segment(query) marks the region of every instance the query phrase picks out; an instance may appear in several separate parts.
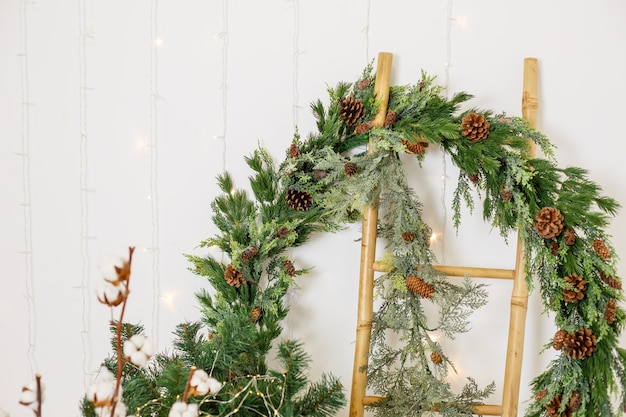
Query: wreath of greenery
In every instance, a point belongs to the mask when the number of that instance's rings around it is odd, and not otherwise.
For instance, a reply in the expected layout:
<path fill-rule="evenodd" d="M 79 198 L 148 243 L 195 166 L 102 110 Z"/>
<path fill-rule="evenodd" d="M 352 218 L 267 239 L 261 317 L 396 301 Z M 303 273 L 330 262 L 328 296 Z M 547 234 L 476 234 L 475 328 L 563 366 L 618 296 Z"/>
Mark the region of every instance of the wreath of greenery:
<path fill-rule="evenodd" d="M 408 185 L 399 154 L 412 154 L 421 162 L 431 144 L 446 152 L 460 171 L 452 205 L 455 226 L 460 225 L 462 204 L 473 210 L 476 194 L 482 199 L 484 217 L 505 237 L 516 230 L 526 252 L 525 271 L 530 289 L 536 281 L 546 313 L 553 316 L 558 331 L 544 347 L 561 352 L 532 383 L 533 394 L 525 416 L 619 416 L 626 405 L 626 351 L 616 346 L 626 315 L 618 305 L 623 299 L 620 280 L 616 275 L 616 258 L 605 230 L 619 203 L 602 195 L 600 187 L 588 179 L 586 171 L 578 167 L 558 168 L 550 141 L 522 119 L 475 108 L 461 111 L 459 107 L 473 97 L 463 92 L 446 99 L 433 78 L 424 73 L 415 85 L 390 87 L 387 118 L 383 127 L 373 127 L 372 121 L 379 108 L 373 89 L 373 67 L 369 64 L 355 83 L 341 83 L 330 89 L 328 106 L 318 100 L 311 105 L 319 130 L 304 139 L 296 132 L 279 167 L 262 147 L 245 159 L 254 174 L 249 177 L 254 200 L 235 186 L 228 172 L 217 177 L 223 194 L 212 201 L 213 221 L 220 232 L 201 243 L 201 247 L 219 246 L 226 259 L 188 255 L 194 273 L 206 277 L 212 287 L 196 295 L 202 306 L 202 322 L 181 324 L 177 327 L 173 353 L 157 355 L 155 363 L 145 369 L 128 369 L 124 378 L 124 402 L 139 415 L 165 415 L 182 392 L 191 366 L 207 370 L 225 384 L 218 395 L 198 400 L 202 415 L 330 416 L 346 404 L 340 380 L 326 373 L 321 380 L 311 384 L 305 374 L 309 358 L 298 341 L 283 341 L 277 347 L 279 370 L 269 369 L 266 358 L 282 329 L 280 324 L 289 311 L 282 298 L 306 270 L 298 270 L 289 258 L 288 249 L 304 244 L 313 233 L 339 230 L 348 223 L 361 220 L 364 208 L 376 203 L 381 213 L 377 234 L 386 240 L 390 255 L 381 260 L 390 271 L 376 279 L 375 286 L 381 305 L 374 315 L 368 373 L 369 388 L 389 399 L 371 407 L 376 416 L 420 416 L 436 407 L 445 416 L 470 416 L 472 404 L 479 403 L 494 390 L 493 383 L 481 389 L 471 377 L 460 393 L 454 393 L 446 377 L 454 367 L 440 343 L 432 337 L 434 330 L 450 338 L 469 329 L 469 315 L 487 302 L 486 289 L 467 278 L 457 285 L 432 266 L 435 258 L 429 246 L 430 229 L 423 220 L 421 202 Z M 535 142 L 546 159 L 531 156 L 527 142 Z M 439 314 L 434 319 L 426 314 L 425 303 L 436 305 Z M 126 327 L 124 338 L 142 330 L 136 327 Z M 374 152 L 363 151 L 371 139 Z M 401 344 L 389 342 L 389 333 Z"/>

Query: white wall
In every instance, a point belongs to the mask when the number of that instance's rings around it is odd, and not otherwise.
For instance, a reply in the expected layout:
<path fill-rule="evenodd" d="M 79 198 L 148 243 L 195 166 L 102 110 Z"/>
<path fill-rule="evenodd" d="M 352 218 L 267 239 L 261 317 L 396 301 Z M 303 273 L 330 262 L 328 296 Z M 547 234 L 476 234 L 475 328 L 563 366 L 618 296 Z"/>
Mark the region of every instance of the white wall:
<path fill-rule="evenodd" d="M 137 245 L 128 320 L 143 322 L 162 350 L 169 349 L 170 333 L 178 322 L 200 317 L 193 293 L 204 283 L 189 272 L 182 253 L 205 253 L 195 246 L 214 232 L 209 205 L 217 192 L 214 177 L 227 168 L 243 188 L 249 173 L 242 159 L 260 143 L 280 160 L 297 124 L 303 136 L 314 128 L 308 104 L 318 98 L 326 99 L 326 86 L 341 81 L 353 81 L 380 50 L 394 53 L 393 85 L 417 82 L 422 68 L 449 86 L 449 92 L 468 91 L 477 97 L 469 104 L 520 115 L 523 59 L 530 56 L 539 58 L 539 128 L 555 142 L 560 164 L 585 167 L 609 195 L 626 204 L 624 128 L 626 5 L 622 0 L 582 1 L 416 0 L 318 1 L 94 0 L 21 1 L 0 0 L 0 218 L 0 405 L 14 417 L 32 415 L 17 403 L 21 387 L 38 371 L 47 385 L 44 415 L 78 415 L 77 406 L 92 372 L 108 351 L 107 309 L 95 300 L 94 289 L 100 279 L 97 267 L 101 254 L 125 254 L 127 246 Z M 349 389 L 352 363 L 358 271 L 358 226 L 337 235 L 319 237 L 292 253 L 299 267 L 316 267 L 302 281 L 286 325 L 286 336 L 301 338 L 313 358 L 312 377 L 327 371 L 340 376 Z M 457 238 L 451 225 L 450 197 L 455 184 L 455 168 L 432 149 L 423 170 L 409 168 L 418 193 L 424 200 L 428 220 L 441 237 L 435 247 L 440 259 L 452 264 L 512 267 L 514 247 L 505 248 L 497 232 L 484 225 L 480 213 L 466 217 Z M 510 285 L 493 285 L 490 304 L 474 316 L 472 332 L 445 344 L 457 361 L 460 380 L 471 374 L 483 385 L 495 379 L 501 388 Z M 521 398 L 528 399 L 528 382 L 543 369 L 551 353 L 539 355 L 540 346 L 554 333 L 551 322 L 533 296 L 529 312 Z M 626 216 L 617 216 L 609 230 L 618 253 L 626 252 Z"/>

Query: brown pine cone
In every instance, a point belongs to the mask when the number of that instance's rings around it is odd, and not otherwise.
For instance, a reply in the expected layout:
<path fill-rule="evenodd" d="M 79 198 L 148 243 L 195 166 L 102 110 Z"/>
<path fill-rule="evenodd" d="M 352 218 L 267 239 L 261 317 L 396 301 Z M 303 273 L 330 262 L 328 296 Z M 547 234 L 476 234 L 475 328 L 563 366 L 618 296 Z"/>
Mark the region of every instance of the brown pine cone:
<path fill-rule="evenodd" d="M 575 243 L 577 237 L 575 232 L 572 228 L 566 227 L 563 233 L 563 238 L 564 242 L 566 245 L 571 246 Z"/>
<path fill-rule="evenodd" d="M 397 115 L 395 111 L 390 111 L 388 112 L 387 112 L 385 120 L 383 126 L 388 128 L 393 126 L 397 119 Z"/>
<path fill-rule="evenodd" d="M 289 154 L 291 158 L 296 158 L 300 156 L 301 154 L 301 152 L 297 144 L 295 142 L 291 144 L 289 150 Z"/>
<path fill-rule="evenodd" d="M 443 362 L 443 358 L 438 352 L 434 351 L 433 350 L 430 357 L 432 362 L 437 365 L 441 364 Z"/>
<path fill-rule="evenodd" d="M 578 410 L 581 404 L 582 400 L 581 395 L 578 391 L 573 391 L 575 392 L 572 392 L 568 406 L 568 407 L 571 411 L 575 411 Z"/>
<path fill-rule="evenodd" d="M 305 191 L 291 189 L 287 189 L 285 196 L 286 205 L 295 210 L 306 211 L 312 206 L 313 202 L 311 194 Z"/>
<path fill-rule="evenodd" d="M 287 227 L 283 226 L 282 226 L 276 231 L 275 236 L 276 238 L 280 239 L 286 236 L 290 231 Z"/>
<path fill-rule="evenodd" d="M 258 255 L 258 249 L 255 247 L 249 247 L 243 251 L 241 256 L 242 260 L 246 261 L 250 260 L 254 258 Z"/>
<path fill-rule="evenodd" d="M 573 275 L 564 277 L 564 279 L 569 285 L 570 283 L 571 288 L 564 288 L 562 292 L 564 300 L 567 302 L 575 303 L 581 301 L 585 296 L 586 286 L 586 282 L 583 277 L 579 276 L 576 274 L 571 274 Z"/>
<path fill-rule="evenodd" d="M 561 234 L 564 227 L 564 219 L 562 213 L 557 208 L 551 207 L 544 207 L 536 215 L 534 223 L 534 228 L 541 237 L 545 239 L 551 239 Z"/>
<path fill-rule="evenodd" d="M 615 321 L 616 317 L 616 300 L 612 298 L 607 302 L 607 304 L 605 310 L 605 318 L 606 322 L 610 325 L 611 324 Z"/>
<path fill-rule="evenodd" d="M 340 116 L 344 121 L 346 125 L 351 126 L 355 126 L 358 122 L 365 114 L 365 109 L 363 103 L 354 97 L 349 96 L 342 99 L 340 103 Z"/>
<path fill-rule="evenodd" d="M 319 170 L 319 169 L 317 170 L 313 170 L 313 178 L 318 179 L 322 179 L 326 177 L 328 173 L 324 170 Z"/>
<path fill-rule="evenodd" d="M 553 337 L 553 340 L 552 345 L 555 350 L 560 350 L 563 348 L 564 344 L 565 337 L 567 336 L 567 332 L 561 329 L 557 331 Z"/>
<path fill-rule="evenodd" d="M 435 291 L 434 287 L 423 280 L 419 277 L 415 276 L 408 276 L 405 280 L 408 289 L 415 294 L 421 296 L 421 297 L 430 299 Z"/>
<path fill-rule="evenodd" d="M 260 319 L 262 312 L 262 310 L 260 306 L 255 306 L 250 312 L 250 322 L 255 323 Z"/>
<path fill-rule="evenodd" d="M 359 90 L 363 90 L 369 87 L 371 83 L 370 79 L 368 78 L 366 78 L 361 80 L 357 83 L 357 87 Z"/>
<path fill-rule="evenodd" d="M 418 155 L 424 152 L 425 150 L 424 142 L 420 142 L 414 143 L 407 141 L 409 140 L 402 139 L 401 142 L 406 148 L 408 153 L 410 153 Z"/>
<path fill-rule="evenodd" d="M 243 276 L 241 272 L 237 270 L 230 263 L 226 269 L 224 273 L 224 277 L 228 284 L 237 288 L 240 288 L 241 284 L 246 284 L 246 281 Z"/>
<path fill-rule="evenodd" d="M 567 408 L 562 412 L 559 411 L 561 405 L 562 399 L 562 395 L 555 395 L 550 402 L 546 407 L 546 415 L 549 417 L 571 417 L 572 411 Z"/>
<path fill-rule="evenodd" d="M 565 354 L 574 359 L 583 359 L 592 355 L 596 348 L 596 338 L 590 329 L 581 328 L 575 333 L 567 335 L 564 340 L 564 350 Z"/>
<path fill-rule="evenodd" d="M 373 127 L 373 122 L 371 121 L 366 121 L 359 124 L 355 127 L 355 133 L 358 134 L 364 134 L 369 132 Z"/>
<path fill-rule="evenodd" d="M 290 260 L 286 260 L 282 262 L 283 269 L 288 275 L 293 277 L 294 276 L 296 275 L 296 269 L 293 264 Z"/>
<path fill-rule="evenodd" d="M 512 190 L 510 190 L 504 183 L 502 186 L 501 192 L 501 196 L 503 200 L 503 201 L 508 202 L 512 200 L 513 194 Z"/>
<path fill-rule="evenodd" d="M 594 239 L 593 242 L 593 247 L 594 249 L 598 254 L 601 258 L 606 260 L 610 258 L 611 254 L 610 255 L 610 251 L 604 242 L 600 239 Z"/>
<path fill-rule="evenodd" d="M 602 271 L 600 273 L 600 277 L 602 281 L 610 287 L 613 288 L 617 290 L 621 290 L 622 288 L 622 284 L 618 277 L 608 276 Z"/>
<path fill-rule="evenodd" d="M 559 252 L 559 245 L 556 241 L 552 240 L 550 242 L 550 246 L 552 255 L 557 256 L 558 256 Z"/>
<path fill-rule="evenodd" d="M 547 394 L 547 390 L 545 389 L 541 389 L 543 390 L 538 391 L 535 396 L 536 401 L 541 401 Z"/>
<path fill-rule="evenodd" d="M 402 233 L 402 238 L 405 242 L 409 243 L 413 241 L 414 241 L 415 237 L 416 237 L 415 234 L 407 231 L 406 231 Z"/>
<path fill-rule="evenodd" d="M 481 179 L 479 174 L 472 174 L 468 176 L 469 180 L 474 184 L 478 184 L 480 182 L 480 178 Z"/>
<path fill-rule="evenodd" d="M 461 132 L 463 136 L 467 137 L 470 141 L 474 143 L 487 138 L 489 135 L 490 122 L 486 119 L 484 115 L 477 113 L 469 113 L 463 117 L 461 123 Z"/>
<path fill-rule="evenodd" d="M 344 171 L 345 175 L 350 177 L 356 175 L 358 171 L 358 167 L 355 163 L 351 162 L 345 162 L 344 165 Z"/>

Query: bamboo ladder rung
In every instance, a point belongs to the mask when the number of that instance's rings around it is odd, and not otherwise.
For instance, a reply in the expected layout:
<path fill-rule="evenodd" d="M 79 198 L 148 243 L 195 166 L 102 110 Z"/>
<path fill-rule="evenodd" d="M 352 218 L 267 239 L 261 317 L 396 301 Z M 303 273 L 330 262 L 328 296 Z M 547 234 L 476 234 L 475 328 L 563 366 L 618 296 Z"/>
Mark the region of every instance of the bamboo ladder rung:
<path fill-rule="evenodd" d="M 506 279 L 515 280 L 515 269 L 503 269 L 474 267 L 456 266 L 442 265 L 433 265 L 433 268 L 450 276 L 458 277 L 467 275 L 473 278 L 483 278 Z M 373 262 L 373 270 L 377 272 L 390 272 L 390 268 L 384 264 L 377 262 Z"/>

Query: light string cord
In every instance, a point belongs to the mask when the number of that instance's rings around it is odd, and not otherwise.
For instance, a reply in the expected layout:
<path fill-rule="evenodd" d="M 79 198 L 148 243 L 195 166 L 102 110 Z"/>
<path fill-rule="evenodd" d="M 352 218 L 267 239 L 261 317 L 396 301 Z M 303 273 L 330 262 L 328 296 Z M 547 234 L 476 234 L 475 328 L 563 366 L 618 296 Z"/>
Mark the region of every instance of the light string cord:
<path fill-rule="evenodd" d="M 80 207 L 81 221 L 80 225 L 81 247 L 81 277 L 80 286 L 82 301 L 82 325 L 81 334 L 83 362 L 84 383 L 86 390 L 90 383 L 92 348 L 90 328 L 91 308 L 91 295 L 89 289 L 89 275 L 91 268 L 89 245 L 90 236 L 89 221 L 89 193 L 93 191 L 89 186 L 89 166 L 88 147 L 89 143 L 88 126 L 87 92 L 92 90 L 87 86 L 87 40 L 93 36 L 87 27 L 86 18 L 86 7 L 85 0 L 80 0 L 78 4 L 79 24 L 79 79 L 80 83 L 79 112 L 79 123 L 80 181 L 80 188 L 81 196 Z"/>
<path fill-rule="evenodd" d="M 366 24 L 362 31 L 364 32 L 365 38 L 365 51 L 366 65 L 368 65 L 370 61 L 370 47 L 369 30 L 370 26 L 371 4 L 371 0 L 366 0 Z"/>
<path fill-rule="evenodd" d="M 20 6 L 20 50 L 19 55 L 21 59 L 20 72 L 21 104 L 21 152 L 16 154 L 22 157 L 23 213 L 24 241 L 24 248 L 21 252 L 25 258 L 26 294 L 28 325 L 28 342 L 27 355 L 30 365 L 31 373 L 36 374 L 38 367 L 35 355 L 37 338 L 37 319 L 33 269 L 32 236 L 31 179 L 30 157 L 29 153 L 30 149 L 31 130 L 30 115 L 30 89 L 28 43 L 29 22 L 28 9 L 30 2 L 26 0 L 22 0 Z"/>
<path fill-rule="evenodd" d="M 158 49 L 160 45 L 158 21 L 158 0 L 151 0 L 150 9 L 150 37 L 151 41 L 150 56 L 150 108 L 149 112 L 150 126 L 150 196 L 152 231 L 152 265 L 153 289 L 152 333 L 155 349 L 158 350 L 160 305 L 160 253 L 159 249 L 160 239 L 159 227 L 158 168 L 158 102 L 161 98 L 158 91 L 159 67 L 158 69 L 159 60 Z"/>
<path fill-rule="evenodd" d="M 298 118 L 300 109 L 299 102 L 298 77 L 298 64 L 300 52 L 299 47 L 299 7 L 298 0 L 293 0 L 293 86 L 292 84 L 293 92 L 293 126 L 297 129 L 299 122 Z"/>
<path fill-rule="evenodd" d="M 229 43 L 228 24 L 228 0 L 222 0 L 222 13 L 223 29 L 219 36 L 223 38 L 222 49 L 222 117 L 223 117 L 222 124 L 222 133 L 221 138 L 223 142 L 222 159 L 222 172 L 225 172 L 226 168 L 227 146 L 228 114 L 228 52 Z"/>
<path fill-rule="evenodd" d="M 447 204 L 446 200 L 447 190 L 447 182 L 448 178 L 447 171 L 447 157 L 445 152 L 442 152 L 442 186 L 441 197 L 442 215 L 441 250 L 442 263 L 446 264 L 447 253 L 446 252 L 446 239 L 445 239 L 447 228 Z M 452 16 L 453 4 L 453 0 L 448 0 L 446 18 L 446 54 L 444 66 L 444 86 L 447 99 L 450 97 L 449 86 L 449 73 L 452 57 L 452 43 L 451 39 L 452 23 L 454 19 Z"/>

